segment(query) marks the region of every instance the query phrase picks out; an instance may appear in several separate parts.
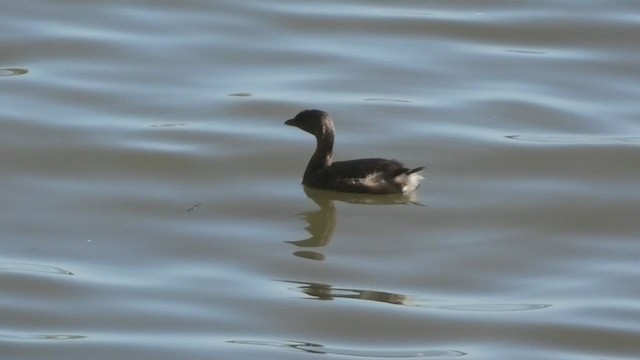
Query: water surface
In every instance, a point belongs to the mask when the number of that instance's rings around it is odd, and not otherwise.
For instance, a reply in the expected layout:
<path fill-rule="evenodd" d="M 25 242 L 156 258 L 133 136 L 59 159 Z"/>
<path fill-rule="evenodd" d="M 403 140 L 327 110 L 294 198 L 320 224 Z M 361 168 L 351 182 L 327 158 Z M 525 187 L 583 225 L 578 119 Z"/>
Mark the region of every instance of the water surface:
<path fill-rule="evenodd" d="M 1 296 L 0 346 L 4 359 L 195 359 L 410 358 L 530 359 L 632 359 L 640 354 L 639 291 L 640 138 L 638 8 L 637 2 L 522 1 L 510 4 L 488 1 L 417 1 L 245 2 L 191 0 L 174 4 L 141 0 L 124 2 L 68 1 L 38 2 L 29 0 L 5 4 L 0 15 L 2 50 L 0 57 L 0 158 Z M 282 123 L 306 107 L 330 111 L 337 123 L 336 158 L 391 157 L 428 170 L 422 187 L 411 197 L 350 196 L 304 189 L 299 182 L 313 147 L 312 137 Z"/>

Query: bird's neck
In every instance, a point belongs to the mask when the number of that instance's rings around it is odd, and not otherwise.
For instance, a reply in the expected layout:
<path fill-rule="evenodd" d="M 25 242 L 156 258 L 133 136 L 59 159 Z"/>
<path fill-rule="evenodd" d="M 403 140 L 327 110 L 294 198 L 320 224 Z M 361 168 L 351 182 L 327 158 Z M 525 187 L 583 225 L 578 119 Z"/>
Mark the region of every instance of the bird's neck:
<path fill-rule="evenodd" d="M 334 138 L 334 131 L 324 131 L 323 133 L 316 136 L 317 143 L 315 151 L 312 156 L 305 171 L 303 178 L 303 182 L 307 182 L 306 180 L 315 173 L 331 165 L 333 152 Z"/>

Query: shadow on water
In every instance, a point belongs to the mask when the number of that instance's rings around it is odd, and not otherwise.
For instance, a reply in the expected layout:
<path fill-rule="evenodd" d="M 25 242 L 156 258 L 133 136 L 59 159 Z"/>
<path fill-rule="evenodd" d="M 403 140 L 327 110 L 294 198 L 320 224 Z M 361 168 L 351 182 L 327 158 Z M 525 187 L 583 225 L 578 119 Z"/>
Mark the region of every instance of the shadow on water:
<path fill-rule="evenodd" d="M 367 194 L 345 193 L 313 189 L 305 186 L 304 190 L 307 196 L 311 199 L 318 205 L 320 209 L 311 211 L 304 212 L 298 215 L 306 221 L 308 225 L 305 228 L 311 236 L 304 239 L 286 242 L 302 248 L 321 247 L 328 245 L 332 238 L 336 223 L 337 212 L 334 204 L 335 200 L 353 204 L 374 205 L 413 205 L 424 206 L 416 201 L 417 197 L 416 193 L 404 194 L 372 195 Z M 324 260 L 325 255 L 316 251 L 303 250 L 294 252 L 294 256 L 315 260 Z"/>

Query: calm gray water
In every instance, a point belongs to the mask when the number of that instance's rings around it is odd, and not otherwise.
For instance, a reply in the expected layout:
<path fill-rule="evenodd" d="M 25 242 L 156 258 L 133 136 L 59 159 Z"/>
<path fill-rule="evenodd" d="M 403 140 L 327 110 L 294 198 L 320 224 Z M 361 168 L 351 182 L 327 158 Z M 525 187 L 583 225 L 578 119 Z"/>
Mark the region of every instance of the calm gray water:
<path fill-rule="evenodd" d="M 640 3 L 636 1 L 304 1 L 40 1 L 5 1 L 0 7 L 0 358 L 5 359 L 273 359 L 425 358 L 504 359 L 632 359 L 640 357 L 640 44 Z M 348 196 L 305 190 L 299 182 L 314 144 L 311 136 L 282 123 L 304 108 L 319 108 L 332 113 L 338 128 L 336 151 L 337 159 L 379 156 L 397 158 L 412 166 L 428 166 L 425 182 L 412 198 Z"/>

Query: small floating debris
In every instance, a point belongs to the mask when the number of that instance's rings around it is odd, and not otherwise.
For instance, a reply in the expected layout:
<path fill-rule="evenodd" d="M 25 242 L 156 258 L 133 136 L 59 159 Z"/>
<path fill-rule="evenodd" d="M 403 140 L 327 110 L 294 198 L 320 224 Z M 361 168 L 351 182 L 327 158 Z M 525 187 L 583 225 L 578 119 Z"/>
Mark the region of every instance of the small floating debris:
<path fill-rule="evenodd" d="M 185 211 L 190 212 L 191 212 L 197 209 L 201 204 L 202 203 L 198 203 L 194 205 Z"/>
<path fill-rule="evenodd" d="M 238 93 L 233 93 L 227 94 L 228 96 L 237 97 L 248 97 L 252 96 L 252 94 L 247 92 L 236 92 Z"/>

